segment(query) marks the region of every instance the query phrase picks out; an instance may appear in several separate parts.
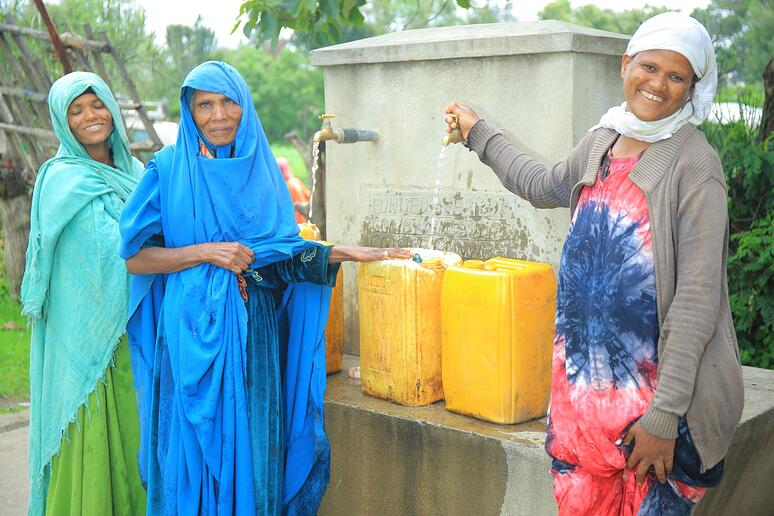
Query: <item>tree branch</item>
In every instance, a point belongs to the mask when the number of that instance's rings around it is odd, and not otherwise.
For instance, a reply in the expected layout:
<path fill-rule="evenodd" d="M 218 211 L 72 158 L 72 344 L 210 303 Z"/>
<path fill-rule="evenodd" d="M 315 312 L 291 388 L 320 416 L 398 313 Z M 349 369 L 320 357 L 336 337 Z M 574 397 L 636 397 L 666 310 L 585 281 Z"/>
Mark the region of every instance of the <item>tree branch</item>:
<path fill-rule="evenodd" d="M 444 0 L 444 1 L 441 7 L 437 13 L 426 21 L 426 24 L 428 24 L 441 15 L 445 9 L 448 4 L 449 0 Z"/>
<path fill-rule="evenodd" d="M 414 21 L 418 15 L 420 10 L 420 0 L 416 0 L 416 9 L 414 13 L 404 25 L 401 30 L 406 30 L 410 24 L 410 23 Z"/>

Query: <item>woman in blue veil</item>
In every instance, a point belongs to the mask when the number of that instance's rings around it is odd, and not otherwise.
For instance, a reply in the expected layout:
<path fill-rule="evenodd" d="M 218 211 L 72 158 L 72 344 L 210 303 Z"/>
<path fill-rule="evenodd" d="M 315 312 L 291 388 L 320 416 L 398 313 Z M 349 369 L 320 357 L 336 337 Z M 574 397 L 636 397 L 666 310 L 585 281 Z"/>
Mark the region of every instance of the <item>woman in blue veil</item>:
<path fill-rule="evenodd" d="M 268 143 L 244 79 L 233 67 L 221 62 L 207 62 L 192 70 L 181 87 L 181 122 L 176 144 L 155 153 L 121 217 L 122 255 L 132 276 L 128 333 L 142 426 L 140 461 L 141 476 L 147 488 L 147 514 L 315 514 L 327 486 L 330 452 L 323 426 L 323 397 L 325 386 L 325 349 L 323 337 L 331 291 L 340 262 L 410 257 L 407 250 L 330 246 L 300 239 L 289 194 Z"/>

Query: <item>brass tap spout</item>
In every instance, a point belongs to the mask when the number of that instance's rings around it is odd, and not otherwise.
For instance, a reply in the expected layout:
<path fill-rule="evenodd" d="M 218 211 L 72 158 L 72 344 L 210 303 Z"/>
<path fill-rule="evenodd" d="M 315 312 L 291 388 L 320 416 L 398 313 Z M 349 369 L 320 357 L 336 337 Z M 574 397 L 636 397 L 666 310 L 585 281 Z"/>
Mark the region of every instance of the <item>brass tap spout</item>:
<path fill-rule="evenodd" d="M 313 137 L 313 141 L 317 142 L 334 140 L 338 140 L 338 134 L 337 136 L 336 131 L 332 126 L 332 120 L 336 116 L 332 114 L 323 114 L 319 117 L 322 121 L 322 125 L 320 130 L 315 133 Z"/>
<path fill-rule="evenodd" d="M 463 138 L 460 126 L 459 127 L 458 117 L 454 115 L 450 115 L 454 123 L 458 126 L 449 133 L 443 137 L 442 142 L 443 146 L 447 146 L 451 143 L 466 143 L 465 137 Z"/>
<path fill-rule="evenodd" d="M 336 115 L 331 114 L 324 114 L 320 116 L 322 123 L 321 129 L 314 134 L 313 139 L 315 142 L 328 141 L 333 141 L 337 143 L 352 143 L 362 141 L 376 141 L 378 138 L 378 133 L 374 131 L 345 128 L 333 128 L 331 121 Z"/>

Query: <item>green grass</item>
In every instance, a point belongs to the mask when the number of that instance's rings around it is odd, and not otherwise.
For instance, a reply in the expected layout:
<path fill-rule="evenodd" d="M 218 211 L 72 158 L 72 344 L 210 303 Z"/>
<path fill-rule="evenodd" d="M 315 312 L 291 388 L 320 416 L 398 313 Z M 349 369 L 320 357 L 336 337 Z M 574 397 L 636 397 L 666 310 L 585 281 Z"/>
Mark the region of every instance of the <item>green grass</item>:
<path fill-rule="evenodd" d="M 275 157 L 281 156 L 286 158 L 294 175 L 300 179 L 308 187 L 310 187 L 309 173 L 301 155 L 299 153 L 291 144 L 272 144 L 271 149 Z"/>
<path fill-rule="evenodd" d="M 6 283 L 4 266 L 1 252 L 0 255 L 0 411 L 6 405 L 1 398 L 5 398 L 9 401 L 27 399 L 29 395 L 29 363 L 30 333 L 28 329 L 26 320 L 20 313 L 21 309 L 19 303 L 10 297 Z"/>
<path fill-rule="evenodd" d="M 765 98 L 765 93 L 761 85 L 756 84 L 737 87 L 730 87 L 728 86 L 720 88 L 714 100 L 716 102 L 722 102 L 739 103 L 750 106 L 759 107 L 763 106 Z"/>

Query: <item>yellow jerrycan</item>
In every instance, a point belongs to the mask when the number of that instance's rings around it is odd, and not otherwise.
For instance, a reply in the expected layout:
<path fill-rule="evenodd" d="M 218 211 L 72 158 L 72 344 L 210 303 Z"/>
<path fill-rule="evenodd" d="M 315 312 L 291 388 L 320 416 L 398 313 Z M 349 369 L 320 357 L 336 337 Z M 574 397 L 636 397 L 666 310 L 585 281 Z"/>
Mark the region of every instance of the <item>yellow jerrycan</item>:
<path fill-rule="evenodd" d="M 441 331 L 440 298 L 443 275 L 447 267 L 461 264 L 462 260 L 457 254 L 413 248 L 414 260 L 387 260 L 361 264 L 358 273 L 358 293 L 360 332 L 360 370 L 362 389 L 367 394 L 409 406 L 421 406 L 443 399 L 443 389 L 441 375 Z"/>
<path fill-rule="evenodd" d="M 470 260 L 459 267 L 450 267 L 444 275 L 441 299 L 443 344 L 442 349 L 442 373 L 446 408 L 451 411 L 502 424 L 512 424 L 544 416 L 547 410 L 551 380 L 551 367 L 555 314 L 556 281 L 551 265 L 499 257 L 483 262 Z"/>
<path fill-rule="evenodd" d="M 340 268 L 337 275 L 336 284 L 332 293 L 327 325 L 325 330 L 326 352 L 326 370 L 327 374 L 338 372 L 342 367 L 343 349 L 344 318 L 343 307 L 343 269 Z M 313 223 L 306 222 L 298 224 L 299 228 L 299 236 L 308 240 L 312 240 L 321 241 L 320 229 Z"/>

